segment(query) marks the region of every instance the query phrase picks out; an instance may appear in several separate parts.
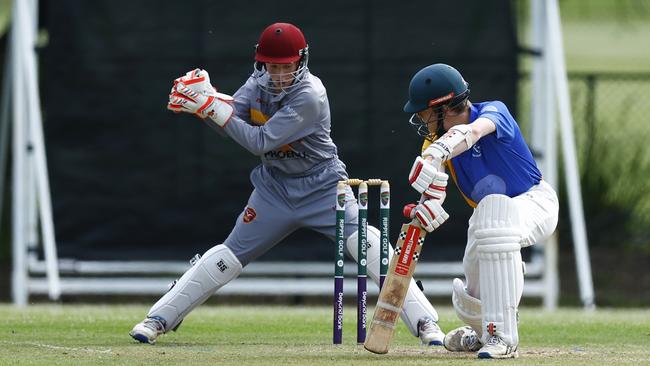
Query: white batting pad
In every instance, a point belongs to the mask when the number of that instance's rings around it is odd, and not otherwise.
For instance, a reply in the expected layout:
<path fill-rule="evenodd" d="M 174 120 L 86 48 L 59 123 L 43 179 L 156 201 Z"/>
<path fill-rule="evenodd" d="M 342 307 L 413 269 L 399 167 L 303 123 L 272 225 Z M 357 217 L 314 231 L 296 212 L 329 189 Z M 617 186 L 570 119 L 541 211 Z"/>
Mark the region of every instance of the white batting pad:
<path fill-rule="evenodd" d="M 375 284 L 379 284 L 379 271 L 380 249 L 381 245 L 380 238 L 380 233 L 378 229 L 368 224 L 367 229 L 367 274 Z M 347 251 L 356 263 L 358 260 L 358 231 L 356 231 L 349 236 L 346 242 L 346 247 Z M 393 249 L 389 243 L 389 264 Z"/>
<path fill-rule="evenodd" d="M 460 320 L 474 329 L 480 338 L 482 334 L 482 318 L 481 301 L 468 294 L 466 290 L 465 285 L 461 279 L 455 278 L 452 284 L 452 303 L 456 313 Z"/>
<path fill-rule="evenodd" d="M 210 249 L 187 271 L 183 275 L 172 289 L 153 305 L 149 312 L 148 317 L 158 316 L 166 320 L 165 332 L 172 329 L 191 311 L 206 300 L 220 288 L 238 276 L 242 270 L 242 265 L 229 248 L 221 244 Z"/>
<path fill-rule="evenodd" d="M 418 336 L 418 321 L 424 317 L 428 317 L 437 322 L 438 320 L 438 314 L 421 290 L 417 286 L 414 280 L 412 279 L 406 295 L 400 316 L 410 331 L 414 336 Z M 377 286 L 379 283 L 380 237 L 380 233 L 378 229 L 372 226 L 368 225 L 367 242 L 367 274 Z M 358 258 L 357 232 L 355 232 L 346 240 L 346 247 L 348 252 L 356 262 Z M 393 247 L 389 244 L 389 264 L 394 251 Z"/>
<path fill-rule="evenodd" d="M 417 286 L 414 280 L 412 278 L 403 304 L 403 309 L 400 315 L 401 318 L 404 322 L 411 333 L 415 336 L 419 336 L 418 331 L 418 321 L 425 317 L 431 318 L 433 321 L 437 322 L 439 318 L 436 311 L 424 294 Z"/>
<path fill-rule="evenodd" d="M 520 251 L 522 235 L 520 214 L 515 203 L 511 198 L 501 195 L 489 195 L 480 202 L 475 212 L 477 216 L 475 233 L 479 260 L 480 292 L 482 307 L 482 331 L 481 341 L 485 344 L 490 335 L 498 335 L 508 344 L 514 346 L 518 345 L 518 317 L 517 310 L 523 289 L 523 269 Z"/>

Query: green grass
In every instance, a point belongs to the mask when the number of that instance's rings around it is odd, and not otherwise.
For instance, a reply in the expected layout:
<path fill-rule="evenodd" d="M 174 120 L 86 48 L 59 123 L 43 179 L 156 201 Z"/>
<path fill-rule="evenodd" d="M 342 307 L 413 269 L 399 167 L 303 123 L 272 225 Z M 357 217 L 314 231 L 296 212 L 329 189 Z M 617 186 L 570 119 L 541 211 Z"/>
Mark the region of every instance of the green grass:
<path fill-rule="evenodd" d="M 568 71 L 593 72 L 650 72 L 650 47 L 646 47 L 650 26 L 650 2 L 634 0 L 560 0 L 560 13 L 565 56 Z M 529 43 L 529 2 L 524 0 L 515 2 L 520 41 L 523 45 Z M 521 70 L 531 70 L 531 57 L 522 57 Z"/>
<path fill-rule="evenodd" d="M 614 20 L 620 22 L 632 22 L 646 19 L 650 11 L 650 4 L 644 0 L 590 0 L 586 1 L 582 0 L 559 0 L 560 9 L 563 20 L 572 21 L 577 21 L 592 20 L 590 21 Z M 529 4 L 521 4 L 525 7 Z"/>
<path fill-rule="evenodd" d="M 562 26 L 567 71 L 578 71 L 591 72 L 606 71 L 629 72 L 650 72 L 650 47 L 647 47 L 648 37 L 650 33 L 650 24 L 647 19 L 644 23 L 632 24 L 622 24 L 615 22 L 563 22 Z"/>
<path fill-rule="evenodd" d="M 332 311 L 330 307 L 272 307 L 202 306 L 188 317 L 179 331 L 162 337 L 156 346 L 135 343 L 127 334 L 133 324 L 140 320 L 147 310 L 146 306 L 36 305 L 22 310 L 4 304 L 0 309 L 0 364 L 41 365 L 95 364 L 99 365 L 142 364 L 253 365 L 459 365 L 477 361 L 474 354 L 452 353 L 440 349 L 420 346 L 401 323 L 388 355 L 373 355 L 355 344 L 355 309 L 346 307 L 344 346 L 331 345 L 331 325 Z M 650 365 L 650 310 L 600 310 L 587 314 L 579 310 L 562 310 L 555 313 L 548 313 L 536 308 L 523 308 L 521 312 L 520 339 L 520 359 L 502 362 L 520 365 Z M 440 310 L 442 328 L 448 330 L 461 325 L 449 307 Z"/>
<path fill-rule="evenodd" d="M 0 36 L 4 35 L 8 27 L 9 23 L 9 19 L 11 14 L 12 8 L 11 0 L 0 0 Z"/>

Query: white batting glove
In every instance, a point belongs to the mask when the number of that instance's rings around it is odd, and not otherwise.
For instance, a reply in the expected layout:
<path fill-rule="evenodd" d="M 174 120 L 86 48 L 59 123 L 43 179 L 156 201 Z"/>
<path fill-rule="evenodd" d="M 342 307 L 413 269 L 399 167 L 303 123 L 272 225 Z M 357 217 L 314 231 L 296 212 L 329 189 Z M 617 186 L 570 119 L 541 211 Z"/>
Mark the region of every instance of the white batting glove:
<path fill-rule="evenodd" d="M 434 177 L 437 170 L 431 163 L 418 156 L 414 162 L 410 171 L 409 176 L 409 183 L 414 189 L 420 193 L 423 193 L 426 189 L 432 182 Z"/>
<path fill-rule="evenodd" d="M 440 204 L 444 203 L 446 196 L 446 188 L 448 184 L 449 175 L 443 172 L 439 171 L 436 172 L 431 184 L 426 188 L 422 194 L 425 198 L 430 199 L 434 199 L 438 200 Z"/>
<path fill-rule="evenodd" d="M 430 144 L 422 153 L 422 157 L 428 160 L 430 159 L 433 163 L 435 167 L 439 168 L 444 161 L 448 160 L 452 152 L 452 148 L 448 144 L 444 142 L 439 139 Z"/>
<path fill-rule="evenodd" d="M 433 199 L 429 199 L 416 206 L 410 213 L 413 217 L 417 219 L 422 227 L 428 232 L 432 232 L 445 222 L 450 217 L 443 208 L 438 200 Z"/>
<path fill-rule="evenodd" d="M 409 182 L 414 189 L 429 199 L 437 199 L 443 202 L 446 196 L 446 188 L 448 180 L 448 175 L 438 169 L 430 162 L 421 157 L 417 157 L 409 173 Z"/>
<path fill-rule="evenodd" d="M 221 127 L 224 127 L 232 115 L 234 111 L 232 104 L 233 100 L 231 96 L 214 91 L 216 95 L 206 95 L 192 90 L 183 83 L 179 81 L 174 87 L 169 97 L 167 108 L 175 112 L 184 112 L 194 114 L 203 119 L 208 117 Z"/>

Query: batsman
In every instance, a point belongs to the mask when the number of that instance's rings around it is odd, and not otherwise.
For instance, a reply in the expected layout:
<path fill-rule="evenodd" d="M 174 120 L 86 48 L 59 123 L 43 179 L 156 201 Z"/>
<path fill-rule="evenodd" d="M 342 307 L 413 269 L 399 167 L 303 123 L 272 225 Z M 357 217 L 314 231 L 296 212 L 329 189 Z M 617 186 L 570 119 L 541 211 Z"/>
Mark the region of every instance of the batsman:
<path fill-rule="evenodd" d="M 348 179 L 345 165 L 338 157 L 337 147 L 330 137 L 331 124 L 328 97 L 322 81 L 308 70 L 308 47 L 302 31 L 291 23 L 274 23 L 263 31 L 255 48 L 253 73 L 233 96 L 217 93 L 206 70 L 196 69 L 174 81 L 167 106 L 171 111 L 194 114 L 220 133 L 232 139 L 252 154 L 260 157 L 261 163 L 252 170 L 249 178 L 254 188 L 231 233 L 223 242 L 207 250 L 183 275 L 160 300 L 152 306 L 144 320 L 133 327 L 129 335 L 140 342 L 154 344 L 160 335 L 176 329 L 190 312 L 239 275 L 244 267 L 271 249 L 283 239 L 299 228 L 309 228 L 335 241 L 335 206 L 338 181 Z M 438 314 L 419 288 L 411 282 L 401 316 L 411 333 L 427 344 L 442 345 L 444 334 L 437 325 Z M 356 260 L 358 205 L 349 185 L 345 192 L 345 233 L 347 253 Z M 380 233 L 375 227 L 368 227 L 367 248 L 367 271 L 372 280 L 379 282 Z M 226 159 L 215 164 L 237 164 L 237 159 Z"/>
<path fill-rule="evenodd" d="M 444 64 L 435 64 L 423 68 L 414 75 L 409 86 L 409 99 L 403 110 L 412 114 L 410 122 L 425 139 L 421 156 L 417 157 L 411 169 L 409 179 L 413 188 L 426 197 L 433 197 L 417 207 L 417 214 L 425 216 L 425 221 L 433 221 L 444 197 L 435 194 L 448 175 L 444 173 L 446 168 L 466 201 L 474 210 L 470 217 L 463 263 L 465 281 L 457 278 L 453 280 L 452 304 L 459 318 L 468 325 L 449 331 L 444 340 L 444 345 L 449 351 L 466 352 L 478 352 L 478 358 L 516 358 L 519 344 L 518 325 L 518 307 L 524 286 L 524 265 L 521 258 L 520 249 L 541 241 L 553 233 L 557 224 L 559 207 L 556 192 L 543 180 L 539 170 L 515 120 L 503 103 L 498 100 L 472 104 L 469 100 L 469 85 L 455 68 Z M 425 226 L 429 232 L 434 228 Z"/>

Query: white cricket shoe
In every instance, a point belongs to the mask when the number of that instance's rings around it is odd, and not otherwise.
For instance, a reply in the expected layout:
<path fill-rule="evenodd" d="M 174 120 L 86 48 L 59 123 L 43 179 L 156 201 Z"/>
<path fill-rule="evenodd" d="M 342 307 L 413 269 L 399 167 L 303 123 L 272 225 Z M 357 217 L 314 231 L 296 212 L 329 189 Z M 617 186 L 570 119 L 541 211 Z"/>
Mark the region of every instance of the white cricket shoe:
<path fill-rule="evenodd" d="M 488 340 L 484 346 L 478 351 L 478 358 L 483 359 L 491 359 L 518 358 L 517 346 L 511 346 L 505 343 L 499 336 L 493 335 Z"/>
<path fill-rule="evenodd" d="M 141 322 L 135 325 L 129 333 L 131 337 L 140 342 L 144 343 L 155 344 L 156 340 L 159 335 L 164 334 L 164 326 L 165 320 L 159 317 L 148 317 Z"/>
<path fill-rule="evenodd" d="M 444 337 L 444 345 L 447 350 L 454 352 L 477 352 L 482 346 L 477 333 L 470 326 L 462 326 L 451 331 Z"/>
<path fill-rule="evenodd" d="M 443 345 L 443 341 L 445 337 L 445 333 L 441 331 L 441 330 L 435 321 L 428 317 L 424 317 L 418 321 L 418 335 L 424 345 L 434 345 L 439 346 Z"/>

